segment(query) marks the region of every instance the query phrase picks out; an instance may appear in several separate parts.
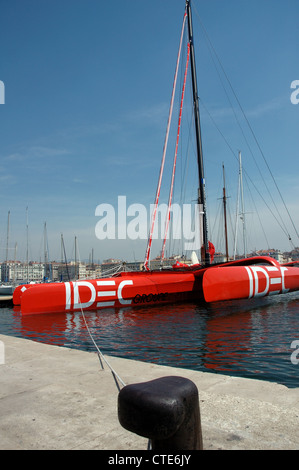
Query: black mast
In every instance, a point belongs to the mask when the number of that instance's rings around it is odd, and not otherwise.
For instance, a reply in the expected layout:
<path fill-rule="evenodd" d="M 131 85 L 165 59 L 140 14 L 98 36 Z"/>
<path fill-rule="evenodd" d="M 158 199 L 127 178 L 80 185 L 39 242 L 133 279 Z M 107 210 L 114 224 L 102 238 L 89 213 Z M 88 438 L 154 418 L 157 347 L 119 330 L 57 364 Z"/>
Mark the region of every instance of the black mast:
<path fill-rule="evenodd" d="M 206 206 L 205 185 L 204 173 L 203 156 L 202 148 L 201 131 L 199 109 L 198 98 L 197 83 L 195 59 L 194 51 L 193 34 L 191 10 L 191 0 L 186 0 L 186 9 L 188 20 L 188 30 L 190 49 L 190 59 L 192 79 L 193 95 L 193 101 L 195 120 L 196 141 L 197 151 L 198 166 L 199 180 L 198 199 L 199 211 L 203 214 L 202 221 L 203 225 L 202 229 L 203 243 L 201 257 L 201 261 L 206 265 L 210 265 L 210 259 L 208 235 L 207 221 Z"/>

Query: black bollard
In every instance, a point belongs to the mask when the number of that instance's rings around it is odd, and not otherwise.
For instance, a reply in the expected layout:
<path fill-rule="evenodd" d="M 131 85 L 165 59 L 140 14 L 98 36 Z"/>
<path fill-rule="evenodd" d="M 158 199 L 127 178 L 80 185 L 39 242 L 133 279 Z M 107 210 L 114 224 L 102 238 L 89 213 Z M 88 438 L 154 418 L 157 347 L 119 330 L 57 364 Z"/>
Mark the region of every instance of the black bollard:
<path fill-rule="evenodd" d="M 199 405 L 198 390 L 194 383 L 188 379 L 182 377 L 168 376 L 147 382 L 129 385 L 125 386 L 120 392 L 118 398 L 118 416 L 120 424 L 126 429 L 151 440 L 153 450 L 159 451 L 190 450 L 203 450 Z"/>

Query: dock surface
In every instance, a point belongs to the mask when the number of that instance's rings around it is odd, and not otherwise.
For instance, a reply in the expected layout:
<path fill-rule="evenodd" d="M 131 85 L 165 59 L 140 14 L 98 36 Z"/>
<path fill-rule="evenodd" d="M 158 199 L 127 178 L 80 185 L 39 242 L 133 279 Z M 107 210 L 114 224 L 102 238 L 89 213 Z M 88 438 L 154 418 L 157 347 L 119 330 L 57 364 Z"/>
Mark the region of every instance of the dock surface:
<path fill-rule="evenodd" d="M 13 305 L 13 296 L 11 295 L 0 295 L 0 307 L 8 305 Z"/>
<path fill-rule="evenodd" d="M 105 363 L 103 371 L 96 352 L 87 352 L 56 346 L 38 343 L 30 340 L 0 335 L 0 345 L 4 351 L 0 365 L 0 450 L 147 450 L 147 439 L 126 431 L 119 423 L 117 413 L 118 390 L 109 367 Z M 107 357 L 107 361 L 127 385 L 172 375 L 185 377 L 193 381 L 198 387 L 204 450 L 242 450 L 299 449 L 299 388 L 289 389 L 282 385 L 268 382 L 163 366 L 115 357 Z"/>

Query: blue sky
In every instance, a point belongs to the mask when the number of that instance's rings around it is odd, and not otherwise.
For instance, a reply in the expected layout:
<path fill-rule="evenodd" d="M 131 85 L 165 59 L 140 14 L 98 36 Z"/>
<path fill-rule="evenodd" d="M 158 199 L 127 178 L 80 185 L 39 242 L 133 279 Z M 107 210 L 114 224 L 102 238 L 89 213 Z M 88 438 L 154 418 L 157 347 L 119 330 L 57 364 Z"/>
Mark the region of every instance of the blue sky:
<path fill-rule="evenodd" d="M 0 79 L 5 85 L 5 104 L 0 105 L 0 260 L 5 259 L 7 213 L 10 209 L 10 249 L 18 242 L 18 259 L 25 259 L 26 245 L 26 207 L 28 207 L 30 259 L 43 257 L 43 223 L 47 222 L 50 258 L 60 259 L 60 236 L 63 232 L 68 257 L 72 257 L 75 235 L 78 239 L 80 258 L 88 258 L 93 247 L 95 259 L 117 257 L 128 260 L 143 259 L 147 241 L 98 240 L 95 235 L 96 218 L 95 209 L 99 204 L 108 203 L 117 208 L 118 195 L 126 195 L 128 204 L 139 203 L 148 207 L 154 199 L 163 146 L 174 71 L 184 10 L 184 0 L 115 0 L 111 2 L 96 0 L 1 0 L 0 5 Z M 297 0 L 193 0 L 193 16 L 198 76 L 208 201 L 208 206 L 212 213 L 209 225 L 211 238 L 215 242 L 217 238 L 214 219 L 222 189 L 222 162 L 224 162 L 232 212 L 234 208 L 238 181 L 237 151 L 241 149 L 244 168 L 258 186 L 262 187 L 251 152 L 271 185 L 262 157 L 250 132 L 246 131 L 246 143 L 236 123 L 213 62 L 203 25 L 252 127 L 295 223 L 299 227 L 298 206 L 298 166 L 299 105 L 291 104 L 291 81 L 299 80 L 298 61 L 299 31 L 297 13 Z M 254 210 L 248 199 L 249 249 L 273 247 L 289 251 L 291 245 L 276 222 L 272 223 L 259 201 L 255 203 L 269 233 L 266 242 L 251 220 Z M 296 234 L 285 216 L 294 245 L 299 246 Z M 243 127 L 244 121 L 233 97 L 231 97 Z M 279 210 L 282 202 L 275 196 Z"/>

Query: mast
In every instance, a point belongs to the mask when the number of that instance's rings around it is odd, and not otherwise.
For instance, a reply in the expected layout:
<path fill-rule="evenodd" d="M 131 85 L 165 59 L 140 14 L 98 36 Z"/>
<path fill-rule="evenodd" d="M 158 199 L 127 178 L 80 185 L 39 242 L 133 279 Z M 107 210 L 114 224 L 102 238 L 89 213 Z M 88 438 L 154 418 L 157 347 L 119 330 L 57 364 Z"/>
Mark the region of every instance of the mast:
<path fill-rule="evenodd" d="M 47 244 L 47 235 L 46 226 L 46 222 L 44 222 L 44 278 L 46 279 L 48 276 L 48 261 Z"/>
<path fill-rule="evenodd" d="M 52 280 L 52 265 L 49 258 L 49 249 L 48 242 L 47 229 L 46 222 L 44 222 L 44 266 L 44 272 L 45 278 L 50 278 L 48 279 Z"/>
<path fill-rule="evenodd" d="M 246 232 L 245 213 L 244 198 L 243 189 L 243 185 L 242 166 L 241 153 L 239 150 L 239 154 L 240 178 L 241 198 L 241 203 L 242 209 L 241 218 L 243 226 L 243 236 L 244 254 L 245 259 L 247 256 L 247 247 Z"/>
<path fill-rule="evenodd" d="M 78 276 L 77 263 L 77 238 L 75 235 L 75 279 L 76 281 Z"/>
<path fill-rule="evenodd" d="M 16 261 L 17 247 L 17 243 L 15 243 L 14 258 L 14 263 L 13 278 L 13 285 L 15 285 L 16 271 Z"/>
<path fill-rule="evenodd" d="M 64 241 L 63 236 L 63 234 L 61 234 L 61 254 L 62 258 L 61 261 L 63 264 L 63 255 L 64 257 L 65 263 L 67 275 L 68 281 L 70 281 L 70 276 L 68 268 L 68 264 L 66 254 Z"/>
<path fill-rule="evenodd" d="M 197 82 L 195 58 L 194 50 L 193 35 L 191 8 L 191 0 L 186 0 L 186 9 L 188 20 L 188 30 L 190 49 L 190 58 L 192 81 L 193 97 L 193 101 L 195 121 L 196 142 L 198 166 L 199 185 L 198 194 L 198 202 L 200 213 L 202 216 L 202 237 L 203 243 L 201 257 L 202 264 L 209 265 L 210 263 L 210 259 L 208 233 L 206 207 L 205 184 L 204 171 L 202 147 L 201 130 L 198 97 Z"/>
<path fill-rule="evenodd" d="M 5 268 L 5 272 L 4 281 L 7 282 L 8 280 L 9 275 L 8 260 L 9 241 L 9 237 L 10 221 L 10 211 L 8 211 L 7 228 L 7 232 L 6 249 L 6 257 Z"/>
<path fill-rule="evenodd" d="M 234 256 L 234 260 L 236 256 L 237 243 L 238 229 L 238 220 L 239 216 L 242 221 L 243 229 L 243 235 L 244 255 L 245 259 L 247 255 L 247 245 L 246 234 L 245 213 L 244 200 L 243 187 L 242 166 L 241 151 L 239 151 L 239 175 L 238 194 L 237 203 L 236 216 L 235 235 Z M 241 200 L 242 212 L 239 212 L 239 203 L 240 197 L 241 195 Z"/>
<path fill-rule="evenodd" d="M 227 224 L 227 199 L 226 192 L 225 177 L 225 173 L 224 164 L 222 165 L 223 171 L 223 203 L 224 217 L 224 221 L 225 239 L 226 259 L 227 263 L 229 259 L 228 248 L 228 243 Z"/>
<path fill-rule="evenodd" d="M 28 205 L 26 208 L 26 256 L 27 274 L 27 282 L 29 282 L 29 250 L 28 246 L 29 242 L 29 237 L 28 233 L 29 231 L 28 214 Z"/>

